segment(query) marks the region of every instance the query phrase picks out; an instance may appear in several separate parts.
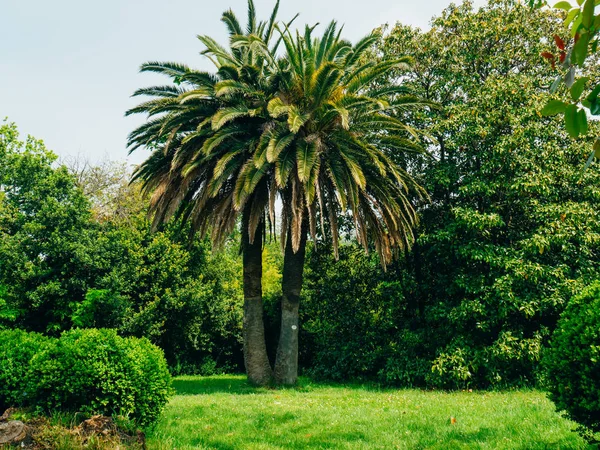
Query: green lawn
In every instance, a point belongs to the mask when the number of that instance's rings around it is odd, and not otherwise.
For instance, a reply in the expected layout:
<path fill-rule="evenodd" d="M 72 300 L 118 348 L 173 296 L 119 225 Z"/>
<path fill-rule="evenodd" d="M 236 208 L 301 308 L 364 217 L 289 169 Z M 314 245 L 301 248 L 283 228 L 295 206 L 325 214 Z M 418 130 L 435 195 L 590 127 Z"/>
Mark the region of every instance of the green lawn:
<path fill-rule="evenodd" d="M 481 392 L 443 392 L 411 390 L 380 390 L 358 386 L 335 386 L 314 384 L 304 379 L 296 389 L 279 390 L 257 389 L 249 387 L 242 376 L 220 376 L 216 377 L 180 377 L 175 380 L 176 395 L 169 404 L 158 425 L 149 435 L 149 449 L 158 449 L 366 449 L 587 449 L 581 438 L 572 431 L 574 424 L 556 414 L 551 403 L 539 391 Z M 456 422 L 452 425 L 450 417 L 455 417 Z"/>

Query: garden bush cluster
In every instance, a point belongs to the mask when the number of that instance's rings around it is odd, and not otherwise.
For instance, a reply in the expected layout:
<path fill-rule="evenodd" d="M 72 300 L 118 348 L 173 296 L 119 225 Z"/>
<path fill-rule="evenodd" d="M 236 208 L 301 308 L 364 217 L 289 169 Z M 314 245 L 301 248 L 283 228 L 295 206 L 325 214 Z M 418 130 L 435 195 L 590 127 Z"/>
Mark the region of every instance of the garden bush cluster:
<path fill-rule="evenodd" d="M 499 332 L 491 324 L 497 323 L 498 317 L 492 315 L 487 319 L 491 330 L 487 333 L 459 322 L 437 305 L 419 304 L 415 301 L 416 283 L 402 262 L 383 272 L 376 257 L 367 255 L 358 247 L 343 246 L 338 262 L 323 249 L 319 251 L 311 250 L 306 269 L 306 280 L 302 313 L 303 326 L 300 357 L 307 373 L 317 378 L 341 381 L 356 379 L 376 381 L 383 384 L 404 387 L 427 387 L 448 389 L 529 386 L 537 384 L 542 347 L 547 339 L 534 320 L 524 323 L 530 336 L 513 328 Z M 456 308 L 466 308 L 459 303 Z"/>
<path fill-rule="evenodd" d="M 28 333 L 21 330 L 10 330 L 0 331 L 0 406 L 21 406 L 32 407 L 44 411 L 63 411 L 120 416 L 131 419 L 141 426 L 146 426 L 156 421 L 164 407 L 171 393 L 171 377 L 162 351 L 145 339 L 119 337 L 114 329 L 75 329 L 64 333 L 58 338 L 47 338 L 35 333 Z"/>
<path fill-rule="evenodd" d="M 591 286 L 571 301 L 562 315 L 554 332 L 549 347 L 546 351 L 543 359 L 545 370 L 545 384 L 557 409 L 566 411 L 570 417 L 593 433 L 600 433 L 600 281 Z"/>

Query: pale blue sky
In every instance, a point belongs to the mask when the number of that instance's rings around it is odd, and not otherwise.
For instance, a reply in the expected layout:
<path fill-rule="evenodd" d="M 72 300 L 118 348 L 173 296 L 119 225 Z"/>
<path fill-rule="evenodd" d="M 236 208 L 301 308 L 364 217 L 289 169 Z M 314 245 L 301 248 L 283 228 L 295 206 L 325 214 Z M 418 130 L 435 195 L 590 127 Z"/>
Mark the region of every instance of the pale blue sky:
<path fill-rule="evenodd" d="M 81 154 L 95 162 L 106 157 L 122 161 L 127 155 L 125 144 L 127 134 L 143 119 L 139 117 L 125 118 L 123 112 L 137 102 L 129 97 L 136 88 L 164 81 L 149 74 L 138 74 L 138 66 L 146 60 L 171 60 L 206 69 L 211 69 L 198 53 L 203 48 L 195 36 L 199 34 L 209 34 L 225 44 L 226 36 L 223 24 L 219 20 L 222 12 L 230 6 L 245 23 L 247 0 L 207 1 L 203 0 L 35 0 L 0 0 L 0 119 L 6 117 L 17 123 L 22 134 L 31 134 L 44 140 L 47 146 L 63 157 Z M 280 19 L 287 19 L 300 12 L 297 24 L 328 23 L 332 18 L 345 25 L 344 36 L 353 42 L 381 24 L 400 22 L 426 28 L 432 16 L 437 15 L 450 4 L 450 0 L 371 0 L 367 1 L 319 0 L 281 0 Z M 255 0 L 259 16 L 267 19 L 275 0 Z M 145 151 L 139 150 L 128 161 L 138 163 L 148 155 Z"/>

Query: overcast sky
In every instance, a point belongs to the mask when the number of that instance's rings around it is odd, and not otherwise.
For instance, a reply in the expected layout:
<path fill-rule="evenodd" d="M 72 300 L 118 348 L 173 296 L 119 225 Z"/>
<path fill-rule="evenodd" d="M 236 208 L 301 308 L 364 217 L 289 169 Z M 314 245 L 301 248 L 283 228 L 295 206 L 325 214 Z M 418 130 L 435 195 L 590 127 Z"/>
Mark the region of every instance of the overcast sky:
<path fill-rule="evenodd" d="M 211 69 L 198 53 L 203 48 L 195 35 L 208 34 L 225 44 L 226 33 L 219 16 L 226 9 L 231 6 L 245 24 L 247 0 L 207 1 L 203 0 L 0 0 L 0 120 L 5 117 L 17 124 L 22 135 L 30 134 L 45 141 L 46 145 L 62 157 L 82 155 L 93 161 L 104 159 L 124 160 L 127 156 L 125 144 L 127 134 L 142 121 L 142 117 L 124 118 L 124 111 L 137 102 L 129 97 L 137 88 L 163 82 L 151 74 L 138 74 L 138 67 L 143 61 L 153 60 L 182 62 L 197 68 Z M 328 23 L 332 18 L 345 25 L 344 37 L 355 41 L 383 23 L 400 22 L 426 28 L 432 16 L 438 15 L 451 0 L 431 0 L 427 2 L 414 0 L 281 0 L 280 19 L 287 19 L 300 12 L 297 24 Z M 260 19 L 267 19 L 275 0 L 255 0 Z M 148 155 L 143 149 L 128 158 L 131 163 L 138 163 Z"/>

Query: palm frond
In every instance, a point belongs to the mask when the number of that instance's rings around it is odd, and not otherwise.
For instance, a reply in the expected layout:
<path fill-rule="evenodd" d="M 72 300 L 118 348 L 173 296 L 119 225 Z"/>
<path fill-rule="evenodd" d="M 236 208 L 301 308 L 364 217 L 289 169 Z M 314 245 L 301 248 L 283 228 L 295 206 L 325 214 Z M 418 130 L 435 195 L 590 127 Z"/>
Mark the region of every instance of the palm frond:
<path fill-rule="evenodd" d="M 248 0 L 248 16 L 247 33 L 250 34 L 255 33 L 256 29 L 256 11 L 255 6 L 253 0 Z"/>
<path fill-rule="evenodd" d="M 239 105 L 233 106 L 219 109 L 215 114 L 212 119 L 212 129 L 216 131 L 222 128 L 226 124 L 234 120 L 243 117 L 247 117 L 250 113 L 250 111 L 245 105 L 241 104 Z"/>
<path fill-rule="evenodd" d="M 241 27 L 237 18 L 233 11 L 230 9 L 223 13 L 221 20 L 226 26 L 230 35 L 239 35 L 243 34 Z"/>
<path fill-rule="evenodd" d="M 173 78 L 180 77 L 184 75 L 191 70 L 187 65 L 174 62 L 163 62 L 151 61 L 143 63 L 140 67 L 140 72 L 151 72 L 164 74 Z"/>

